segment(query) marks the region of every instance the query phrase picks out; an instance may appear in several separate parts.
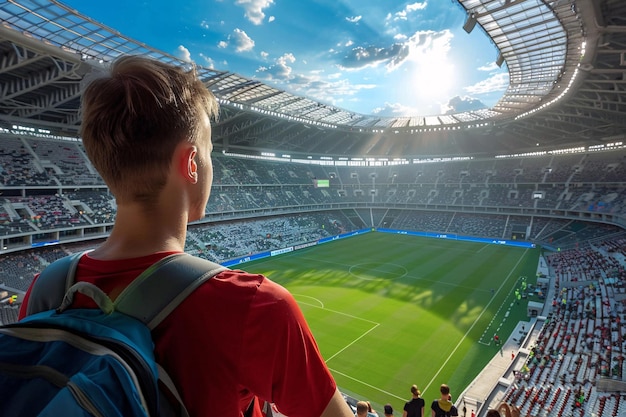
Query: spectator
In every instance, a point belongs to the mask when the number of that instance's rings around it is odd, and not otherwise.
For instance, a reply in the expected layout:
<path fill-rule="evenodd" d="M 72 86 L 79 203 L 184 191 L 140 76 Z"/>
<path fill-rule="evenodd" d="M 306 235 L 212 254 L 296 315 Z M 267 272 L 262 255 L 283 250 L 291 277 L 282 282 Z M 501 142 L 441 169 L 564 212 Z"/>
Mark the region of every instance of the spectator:
<path fill-rule="evenodd" d="M 378 415 L 376 411 L 372 408 L 370 401 L 366 401 L 368 406 L 368 416 L 373 417 L 378 417 Z"/>
<path fill-rule="evenodd" d="M 82 138 L 87 155 L 117 200 L 117 215 L 109 238 L 92 252 L 82 256 L 77 269 L 77 280 L 93 283 L 113 298 L 142 272 L 157 261 L 171 254 L 183 252 L 188 223 L 203 218 L 212 185 L 211 138 L 210 120 L 218 111 L 217 101 L 197 77 L 194 68 L 188 71 L 146 58 L 125 56 L 113 63 L 108 74 L 97 77 L 87 86 L 82 98 Z M 272 402 L 285 415 L 316 417 L 349 417 L 351 413 L 322 358 L 309 328 L 293 297 L 284 288 L 260 275 L 228 270 L 201 285 L 153 331 L 156 360 L 166 369 L 178 388 L 190 416 L 240 416 L 248 409 L 254 417 L 261 416 L 262 401 Z M 76 297 L 73 308 L 95 308 L 87 298 Z M 28 307 L 28 293 L 20 314 L 33 313 Z"/>
<path fill-rule="evenodd" d="M 385 417 L 393 417 L 393 415 L 394 411 L 392 406 L 390 405 L 392 404 L 386 404 L 384 407 L 384 413 Z"/>
<path fill-rule="evenodd" d="M 458 412 L 451 400 L 450 390 L 447 384 L 441 384 L 440 389 L 441 397 L 433 401 L 431 405 L 432 417 L 445 417 L 458 416 Z"/>
<path fill-rule="evenodd" d="M 356 407 L 356 412 L 355 416 L 358 417 L 368 417 L 369 405 L 366 401 L 358 401 Z"/>
<path fill-rule="evenodd" d="M 421 394 L 417 386 L 418 385 L 413 384 L 410 389 L 412 395 L 412 399 L 405 403 L 403 411 L 403 417 L 423 417 L 424 415 L 425 403 L 424 399 L 420 396 Z"/>

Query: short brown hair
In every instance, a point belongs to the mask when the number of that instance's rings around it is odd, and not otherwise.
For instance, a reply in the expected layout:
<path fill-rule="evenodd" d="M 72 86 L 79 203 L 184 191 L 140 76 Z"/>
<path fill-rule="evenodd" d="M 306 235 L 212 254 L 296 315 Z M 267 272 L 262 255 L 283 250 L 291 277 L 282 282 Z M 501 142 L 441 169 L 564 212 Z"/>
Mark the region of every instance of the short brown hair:
<path fill-rule="evenodd" d="M 188 70 L 148 58 L 137 56 L 124 56 L 114 61 L 108 74 L 94 79 L 83 92 L 81 108 L 82 114 L 81 135 L 88 157 L 118 200 L 152 202 L 165 184 L 167 171 L 176 146 L 184 140 L 194 143 L 202 140 L 202 121 L 205 114 L 210 118 L 217 117 L 218 105 L 213 95 L 198 78 L 194 67 Z"/>
<path fill-rule="evenodd" d="M 440 389 L 441 394 L 446 395 L 448 395 L 450 392 L 450 387 L 445 384 L 441 384 Z"/>
<path fill-rule="evenodd" d="M 369 406 L 367 402 L 365 401 L 358 401 L 356 405 L 356 410 L 357 414 L 367 413 L 369 410 Z"/>

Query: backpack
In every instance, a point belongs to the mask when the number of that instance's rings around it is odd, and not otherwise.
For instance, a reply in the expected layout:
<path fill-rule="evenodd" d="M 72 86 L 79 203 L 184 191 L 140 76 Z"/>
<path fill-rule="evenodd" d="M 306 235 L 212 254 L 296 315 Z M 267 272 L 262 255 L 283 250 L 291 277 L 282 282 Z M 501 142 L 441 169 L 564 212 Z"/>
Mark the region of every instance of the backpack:
<path fill-rule="evenodd" d="M 151 331 L 197 287 L 226 268 L 212 262 L 185 254 L 176 254 L 165 257 L 144 271 L 113 301 L 95 285 L 85 282 L 74 283 L 74 275 L 81 253 L 54 262 L 43 271 L 32 287 L 27 312 L 28 316 L 19 322 L 0 327 L 0 392 L 3 399 L 0 409 L 0 416 L 82 417 L 87 416 L 135 416 L 188 415 L 171 379 L 155 361 Z M 98 309 L 68 309 L 76 293 L 86 294 L 96 302 Z"/>

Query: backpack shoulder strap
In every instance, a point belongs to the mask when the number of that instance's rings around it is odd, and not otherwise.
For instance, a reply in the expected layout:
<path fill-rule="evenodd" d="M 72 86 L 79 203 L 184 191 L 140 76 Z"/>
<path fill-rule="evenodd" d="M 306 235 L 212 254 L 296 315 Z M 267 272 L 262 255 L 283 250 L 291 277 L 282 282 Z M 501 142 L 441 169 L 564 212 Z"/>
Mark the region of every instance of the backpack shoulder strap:
<path fill-rule="evenodd" d="M 168 256 L 162 259 L 147 269 L 122 291 L 115 301 L 115 310 L 141 320 L 151 331 L 155 328 L 190 294 L 198 287 L 209 279 L 227 268 L 213 262 L 183 253 Z M 174 414 L 183 417 L 189 417 L 181 396 L 172 380 L 162 366 L 157 363 L 159 380 L 177 403 Z M 174 405 L 164 400 L 160 405 L 169 407 Z"/>
<path fill-rule="evenodd" d="M 85 252 L 80 252 L 59 259 L 47 266 L 39 275 L 32 286 L 27 305 L 26 315 L 30 315 L 55 308 L 61 305 L 66 292 L 73 285 L 76 268 L 81 257 Z"/>
<path fill-rule="evenodd" d="M 227 268 L 207 260 L 182 253 L 167 256 L 151 266 L 136 278 L 117 298 L 115 302 L 115 310 L 138 319 L 148 326 L 152 331 L 164 319 L 191 293 L 204 282 Z M 84 252 L 62 258 L 54 262 L 44 269 L 35 282 L 30 294 L 27 307 L 27 316 L 43 311 L 49 310 L 61 306 L 65 295 L 73 284 L 77 265 Z"/>
<path fill-rule="evenodd" d="M 228 268 L 202 258 L 198 258 L 184 253 L 167 256 L 154 264 L 147 269 L 121 292 L 115 301 L 115 310 L 136 318 L 143 322 L 151 331 L 155 328 L 190 294 L 198 287 L 212 277 Z"/>

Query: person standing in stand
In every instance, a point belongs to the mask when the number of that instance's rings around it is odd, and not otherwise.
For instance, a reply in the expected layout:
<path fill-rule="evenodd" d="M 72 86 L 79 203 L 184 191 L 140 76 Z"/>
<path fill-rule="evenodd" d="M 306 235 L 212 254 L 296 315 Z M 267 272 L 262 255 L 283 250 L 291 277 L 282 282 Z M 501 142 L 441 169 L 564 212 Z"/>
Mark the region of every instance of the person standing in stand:
<path fill-rule="evenodd" d="M 431 405 L 432 417 L 447 417 L 458 416 L 458 411 L 454 405 L 451 400 L 450 390 L 447 384 L 441 384 L 440 389 L 441 394 L 440 398 L 433 401 Z"/>
<path fill-rule="evenodd" d="M 412 399 L 405 403 L 403 411 L 403 417 L 424 417 L 425 402 L 423 398 L 421 398 L 421 394 L 416 384 L 411 386 L 410 391 L 412 395 Z"/>

